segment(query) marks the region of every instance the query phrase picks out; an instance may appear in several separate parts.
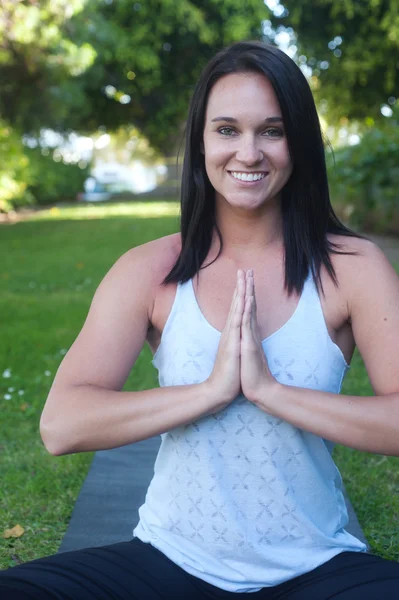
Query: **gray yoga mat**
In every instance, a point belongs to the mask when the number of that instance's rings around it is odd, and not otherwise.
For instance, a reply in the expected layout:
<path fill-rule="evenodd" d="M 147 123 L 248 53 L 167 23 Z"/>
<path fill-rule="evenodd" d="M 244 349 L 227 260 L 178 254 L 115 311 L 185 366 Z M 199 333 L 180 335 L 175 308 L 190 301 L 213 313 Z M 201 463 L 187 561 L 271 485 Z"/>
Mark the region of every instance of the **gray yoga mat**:
<path fill-rule="evenodd" d="M 155 458 L 160 444 L 160 435 L 134 444 L 111 450 L 96 452 L 88 474 L 79 494 L 67 531 L 58 551 L 62 552 L 132 540 L 132 532 L 138 521 L 138 509 L 144 501 L 147 488 L 152 477 Z M 367 543 L 351 503 L 346 494 L 346 500 L 350 519 L 347 530 L 356 537 Z"/>

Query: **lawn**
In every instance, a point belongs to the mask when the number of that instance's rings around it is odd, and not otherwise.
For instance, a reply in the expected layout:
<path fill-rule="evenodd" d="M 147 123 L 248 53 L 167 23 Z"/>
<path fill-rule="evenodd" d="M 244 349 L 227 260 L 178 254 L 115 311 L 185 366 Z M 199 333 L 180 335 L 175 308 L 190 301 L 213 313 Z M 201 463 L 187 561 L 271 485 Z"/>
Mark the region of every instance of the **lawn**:
<path fill-rule="evenodd" d="M 51 457 L 43 447 L 38 431 L 40 414 L 53 378 L 61 360 L 82 326 L 95 290 L 104 275 L 119 256 L 130 248 L 155 238 L 175 232 L 178 228 L 178 204 L 171 202 L 149 202 L 72 206 L 40 211 L 27 220 L 0 227 L 0 313 L 1 333 L 0 356 L 0 405 L 2 417 L 0 425 L 0 569 L 56 552 L 67 526 L 75 501 L 92 459 L 91 453 L 59 457 Z M 335 456 L 356 511 L 373 550 L 382 556 L 399 560 L 399 471 L 397 458 L 368 454 L 337 446 Z M 145 389 L 156 386 L 156 373 L 151 364 L 151 355 L 147 346 L 142 352 L 126 384 L 125 389 Z M 344 386 L 344 392 L 356 394 L 371 394 L 368 379 L 360 358 L 357 354 Z M 2 532 L 18 524 L 24 528 L 24 534 L 18 538 L 4 538 Z"/>

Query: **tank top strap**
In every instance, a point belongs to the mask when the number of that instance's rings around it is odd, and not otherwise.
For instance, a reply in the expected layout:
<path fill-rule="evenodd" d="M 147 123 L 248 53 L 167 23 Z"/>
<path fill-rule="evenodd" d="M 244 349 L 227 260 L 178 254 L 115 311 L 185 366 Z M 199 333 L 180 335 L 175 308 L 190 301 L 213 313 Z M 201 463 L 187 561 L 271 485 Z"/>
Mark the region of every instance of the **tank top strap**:
<path fill-rule="evenodd" d="M 313 321 L 313 326 L 317 325 L 320 329 L 320 332 L 326 333 L 329 335 L 321 303 L 319 289 L 310 268 L 306 279 L 303 291 L 303 297 L 302 307 Z"/>
<path fill-rule="evenodd" d="M 160 357 L 163 352 L 164 341 L 168 338 L 172 331 L 177 331 L 182 332 L 182 321 L 190 323 L 190 329 L 197 327 L 198 315 L 196 315 L 196 301 L 192 286 L 192 279 L 184 283 L 178 282 L 176 287 L 176 291 L 173 303 L 170 311 L 165 323 L 162 334 L 160 343 L 152 359 L 152 364 L 157 368 Z"/>

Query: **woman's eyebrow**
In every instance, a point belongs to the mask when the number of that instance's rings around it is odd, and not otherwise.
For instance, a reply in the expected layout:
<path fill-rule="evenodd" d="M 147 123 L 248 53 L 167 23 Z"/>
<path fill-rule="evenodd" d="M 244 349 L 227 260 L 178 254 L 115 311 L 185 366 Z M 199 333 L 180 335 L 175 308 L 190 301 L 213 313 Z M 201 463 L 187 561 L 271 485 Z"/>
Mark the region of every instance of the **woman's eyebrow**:
<path fill-rule="evenodd" d="M 221 121 L 233 123 L 237 123 L 237 119 L 230 117 L 224 116 L 220 116 L 211 120 L 211 122 L 217 122 Z M 282 117 L 278 116 L 273 116 L 275 117 L 268 117 L 263 121 L 266 123 L 272 123 L 281 122 L 283 121 Z"/>

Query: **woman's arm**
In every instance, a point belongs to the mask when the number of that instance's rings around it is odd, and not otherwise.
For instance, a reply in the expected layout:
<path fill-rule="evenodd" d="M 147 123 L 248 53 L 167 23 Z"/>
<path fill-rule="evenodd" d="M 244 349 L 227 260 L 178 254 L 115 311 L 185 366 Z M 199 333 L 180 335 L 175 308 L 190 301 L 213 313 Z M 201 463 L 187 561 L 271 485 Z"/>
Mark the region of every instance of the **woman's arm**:
<path fill-rule="evenodd" d="M 159 285 L 176 260 L 170 240 L 163 238 L 130 251 L 118 260 L 101 283 L 95 295 L 87 318 L 82 330 L 60 366 L 44 408 L 41 420 L 41 435 L 47 449 L 55 455 L 112 448 L 142 440 L 217 412 L 229 404 L 240 392 L 240 378 L 239 371 L 241 320 L 245 284 L 243 271 L 237 279 L 236 289 L 222 335 L 213 371 L 208 380 L 198 384 L 165 387 L 133 392 L 121 392 L 122 388 L 145 342 L 151 319 L 154 300 L 154 288 Z"/>
<path fill-rule="evenodd" d="M 217 400 L 210 396 L 207 384 L 180 386 L 134 392 L 122 392 L 121 390 L 145 343 L 153 306 L 153 290 L 162 281 L 175 259 L 169 238 L 163 238 L 131 250 L 121 257 L 106 275 L 97 290 L 82 330 L 59 367 L 42 414 L 40 428 L 43 441 L 49 452 L 56 455 L 116 447 L 147 438 L 179 425 L 185 424 L 193 421 L 217 406 Z"/>
<path fill-rule="evenodd" d="M 354 337 L 365 364 L 371 383 L 376 395 L 371 397 L 361 397 L 335 394 L 283 385 L 273 379 L 267 367 L 258 362 L 261 384 L 254 390 L 249 390 L 249 399 L 263 410 L 287 421 L 298 427 L 335 442 L 364 451 L 388 455 L 399 456 L 399 278 L 382 252 L 373 244 L 360 240 L 359 255 L 339 258 L 348 261 L 344 276 L 340 277 L 348 303 Z M 250 360 L 243 357 L 243 350 L 249 357 L 251 350 L 243 348 L 241 369 L 250 368 Z M 251 340 L 253 336 L 247 319 L 246 333 L 243 338 Z M 255 365 L 253 344 L 251 358 L 252 370 Z M 254 373 L 246 379 L 254 381 Z M 245 329 L 245 312 L 242 325 Z"/>
<path fill-rule="evenodd" d="M 50 392 L 49 400 L 53 406 L 48 406 L 43 413 L 40 426 L 42 439 L 48 451 L 55 456 L 79 452 L 103 450 L 117 447 L 132 443 L 163 433 L 178 426 L 190 423 L 214 411 L 207 383 L 166 387 L 134 392 L 117 391 L 90 384 L 72 384 L 60 385 Z"/>

